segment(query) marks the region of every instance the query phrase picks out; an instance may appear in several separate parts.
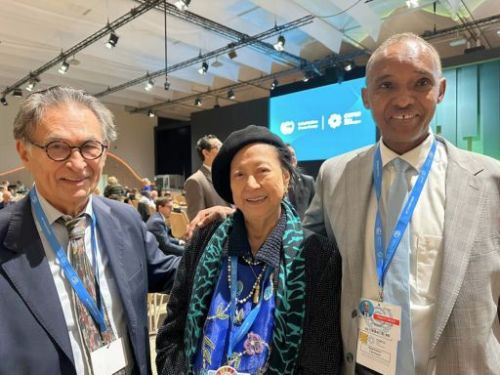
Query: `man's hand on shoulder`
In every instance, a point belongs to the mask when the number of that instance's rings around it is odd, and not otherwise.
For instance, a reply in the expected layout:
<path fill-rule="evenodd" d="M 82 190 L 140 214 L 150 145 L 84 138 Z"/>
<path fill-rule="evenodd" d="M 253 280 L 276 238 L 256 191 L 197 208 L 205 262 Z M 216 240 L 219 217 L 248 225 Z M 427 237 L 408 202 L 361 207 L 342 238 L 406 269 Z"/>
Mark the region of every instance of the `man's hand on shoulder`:
<path fill-rule="evenodd" d="M 224 219 L 235 212 L 235 208 L 224 206 L 212 206 L 214 207 L 207 208 L 200 211 L 198 213 L 193 219 L 188 226 L 187 231 L 187 238 L 191 238 L 194 231 L 197 227 L 203 227 L 213 222 L 218 219 Z"/>

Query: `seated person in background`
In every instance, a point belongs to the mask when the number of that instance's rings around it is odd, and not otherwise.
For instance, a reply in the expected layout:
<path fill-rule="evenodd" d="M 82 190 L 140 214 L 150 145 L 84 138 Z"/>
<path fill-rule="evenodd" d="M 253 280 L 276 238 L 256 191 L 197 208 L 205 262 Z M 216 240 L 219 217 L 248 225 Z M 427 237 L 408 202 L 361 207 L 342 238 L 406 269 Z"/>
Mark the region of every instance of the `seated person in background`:
<path fill-rule="evenodd" d="M 342 357 L 342 346 L 339 318 L 341 265 L 338 251 L 326 238 L 315 235 L 305 240 L 300 221 L 286 198 L 288 186 L 294 174 L 290 154 L 284 143 L 266 128 L 251 125 L 246 128 L 232 133 L 226 140 L 213 164 L 213 180 L 215 189 L 223 199 L 234 204 L 237 209 L 234 214 L 196 231 L 181 260 L 168 306 L 167 318 L 157 337 L 157 366 L 159 374 L 205 374 L 210 370 L 256 374 L 338 374 Z"/>
<path fill-rule="evenodd" d="M 312 200 L 315 194 L 314 179 L 313 177 L 305 174 L 300 171 L 297 166 L 298 165 L 295 151 L 291 145 L 287 143 L 287 146 L 291 154 L 293 167 L 296 168 L 297 173 L 297 177 L 288 192 L 288 197 L 290 201 L 295 208 L 301 220 L 303 219 L 305 212 Z"/>
<path fill-rule="evenodd" d="M 153 186 L 151 182 L 148 178 L 144 178 L 143 177 L 142 182 L 143 187 L 142 185 L 141 193 L 146 192 L 150 192 L 153 190 Z"/>
<path fill-rule="evenodd" d="M 181 256 L 184 252 L 184 248 L 181 244 L 180 241 L 170 236 L 168 227 L 165 220 L 169 217 L 173 207 L 173 202 L 171 197 L 160 197 L 155 202 L 157 212 L 150 216 L 146 224 L 148 230 L 153 233 L 159 243 L 159 247 L 165 254 L 169 254 Z"/>
<path fill-rule="evenodd" d="M 4 208 L 11 204 L 15 203 L 13 199 L 13 197 L 10 191 L 9 190 L 5 190 L 2 195 L 2 200 L 0 203 L 0 209 Z"/>
<path fill-rule="evenodd" d="M 118 197 L 124 197 L 125 195 L 125 190 L 121 184 L 119 184 L 118 179 L 114 176 L 109 176 L 107 180 L 107 184 L 105 188 L 103 193 L 104 197 L 108 198 L 112 195 L 114 195 Z M 119 199 L 113 198 L 117 201 Z"/>
<path fill-rule="evenodd" d="M 138 203 L 137 209 L 140 215 L 144 222 L 148 222 L 147 221 L 151 215 L 151 213 L 155 211 L 156 210 L 156 206 L 154 202 L 151 198 L 150 196 L 150 192 L 146 191 L 143 191 L 139 200 Z"/>

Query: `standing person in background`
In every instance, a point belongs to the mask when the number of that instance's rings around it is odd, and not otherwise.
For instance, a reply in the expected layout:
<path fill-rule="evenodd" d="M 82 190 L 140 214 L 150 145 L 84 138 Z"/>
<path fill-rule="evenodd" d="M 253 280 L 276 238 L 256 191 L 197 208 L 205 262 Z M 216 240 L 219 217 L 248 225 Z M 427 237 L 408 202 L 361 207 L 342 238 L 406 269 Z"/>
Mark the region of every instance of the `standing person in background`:
<path fill-rule="evenodd" d="M 211 171 L 213 161 L 218 153 L 222 143 L 218 138 L 211 134 L 204 136 L 198 140 L 196 145 L 197 151 L 203 164 L 198 170 L 185 181 L 184 187 L 187 204 L 187 214 L 189 219 L 192 220 L 200 210 L 217 205 L 229 206 L 218 194 L 213 187 Z"/>
<path fill-rule="evenodd" d="M 392 312 L 395 305 L 401 307 L 401 339 L 398 344 L 396 374 L 498 374 L 500 367 L 500 335 L 499 312 L 500 290 L 500 163 L 491 158 L 459 149 L 430 131 L 429 126 L 437 105 L 443 100 L 447 81 L 442 77 L 440 58 L 435 48 L 415 34 L 406 33 L 390 37 L 371 55 L 366 68 L 366 86 L 362 93 L 365 106 L 370 109 L 382 137 L 375 146 L 330 159 L 321 166 L 316 185 L 316 194 L 304 220 L 304 227 L 336 239 L 343 261 L 342 300 L 342 332 L 347 373 L 353 375 L 360 359 L 361 334 L 358 341 L 358 330 L 363 322 L 359 300 L 382 300 Z"/>
<path fill-rule="evenodd" d="M 178 240 L 170 236 L 168 227 L 165 221 L 169 218 L 173 208 L 173 201 L 170 195 L 156 199 L 155 203 L 157 212 L 150 216 L 146 224 L 148 230 L 154 234 L 159 244 L 160 249 L 166 254 L 171 254 L 173 255 L 182 256 L 184 252 L 184 248 Z"/>
<path fill-rule="evenodd" d="M 289 144 L 286 144 L 291 154 L 291 161 L 293 166 L 297 171 L 297 178 L 290 187 L 288 193 L 288 197 L 290 201 L 295 208 L 301 220 L 303 219 L 305 212 L 312 200 L 314 196 L 315 191 L 314 184 L 314 178 L 301 172 L 298 168 L 298 163 L 295 151 L 293 147 Z"/>
<path fill-rule="evenodd" d="M 136 211 L 129 205 L 92 195 L 102 174 L 108 147 L 117 137 L 112 113 L 95 98 L 80 90 L 61 87 L 55 87 L 28 96 L 22 104 L 14 122 L 14 135 L 20 159 L 33 176 L 35 183 L 28 196 L 0 211 L 0 374 L 15 374 L 88 375 L 107 368 L 109 373 L 146 375 L 151 374 L 147 311 L 147 293 L 169 291 L 180 259 L 162 254 L 153 235 L 147 231 Z"/>

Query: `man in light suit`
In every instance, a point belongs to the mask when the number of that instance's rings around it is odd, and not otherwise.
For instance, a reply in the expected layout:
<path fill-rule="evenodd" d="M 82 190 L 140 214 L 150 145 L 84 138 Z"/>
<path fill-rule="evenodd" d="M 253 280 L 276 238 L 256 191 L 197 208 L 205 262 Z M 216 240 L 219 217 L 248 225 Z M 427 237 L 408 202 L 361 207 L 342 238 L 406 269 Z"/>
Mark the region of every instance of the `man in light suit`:
<path fill-rule="evenodd" d="M 169 229 L 166 224 L 166 219 L 168 219 L 173 209 L 173 202 L 171 197 L 162 197 L 155 200 L 156 212 L 150 216 L 146 224 L 147 228 L 156 238 L 159 243 L 160 249 L 166 254 L 170 254 L 178 256 L 182 256 L 184 252 L 184 246 L 176 239 L 170 236 Z"/>
<path fill-rule="evenodd" d="M 109 144 L 117 137 L 111 112 L 96 99 L 80 90 L 56 87 L 29 96 L 22 104 L 14 123 L 14 133 L 18 153 L 24 165 L 33 174 L 35 185 L 28 196 L 0 212 L 0 374 L 92 374 L 93 370 L 106 368 L 112 373 L 151 374 L 146 302 L 147 291 L 165 292 L 171 286 L 179 258 L 162 254 L 152 234 L 148 232 L 136 211 L 129 205 L 92 195 L 101 176 Z M 83 225 L 78 248 L 68 237 L 74 234 L 63 221 L 77 218 Z M 77 274 L 77 265 L 69 263 L 78 251 L 84 264 L 91 265 L 92 271 Z M 90 330 L 96 333 L 92 338 L 110 345 L 89 345 Z M 87 306 L 89 320 L 82 320 Z M 103 356 L 104 362 L 95 355 L 99 351 Z"/>
<path fill-rule="evenodd" d="M 301 172 L 299 168 L 295 151 L 293 147 L 289 144 L 287 144 L 287 148 L 288 148 L 291 154 L 291 162 L 293 166 L 297 172 L 297 175 L 293 182 L 293 184 L 289 190 L 289 199 L 292 204 L 295 208 L 300 218 L 303 219 L 306 210 L 311 202 L 313 198 L 315 193 L 314 182 L 314 178 Z"/>
<path fill-rule="evenodd" d="M 187 214 L 190 221 L 196 216 L 199 211 L 216 205 L 229 206 L 217 193 L 213 186 L 211 172 L 211 166 L 222 144 L 220 140 L 213 135 L 209 134 L 204 136 L 197 141 L 196 147 L 200 158 L 203 163 L 199 170 L 189 177 L 185 182 L 184 187 L 187 204 Z"/>
<path fill-rule="evenodd" d="M 342 328 L 346 373 L 365 372 L 355 364 L 360 312 L 358 308 L 361 298 L 377 299 L 378 291 L 374 249 L 374 228 L 377 203 L 373 182 L 374 154 L 379 146 L 383 165 L 382 185 L 391 172 L 388 160 L 400 158 L 412 165 L 409 181 L 414 184 L 433 141 L 437 141 L 437 149 L 425 184 L 408 226 L 410 233 L 409 275 L 412 339 L 415 374 L 498 374 L 500 367 L 500 329 L 498 312 L 500 296 L 500 240 L 499 233 L 500 197 L 500 163 L 490 158 L 458 149 L 442 138 L 432 134 L 428 128 L 436 106 L 443 98 L 446 86 L 437 52 L 426 42 L 411 33 L 392 36 L 373 53 L 367 65 L 366 86 L 362 93 L 365 106 L 370 109 L 382 136 L 377 145 L 327 160 L 321 167 L 316 184 L 316 194 L 305 216 L 304 227 L 337 240 L 343 261 L 342 300 Z"/>

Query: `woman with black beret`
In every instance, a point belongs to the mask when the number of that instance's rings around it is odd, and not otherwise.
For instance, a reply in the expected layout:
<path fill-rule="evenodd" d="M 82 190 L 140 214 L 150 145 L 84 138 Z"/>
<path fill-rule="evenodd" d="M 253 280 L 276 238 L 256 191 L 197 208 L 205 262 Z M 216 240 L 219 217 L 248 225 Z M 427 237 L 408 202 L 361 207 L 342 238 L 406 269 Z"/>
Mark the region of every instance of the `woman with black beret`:
<path fill-rule="evenodd" d="M 231 133 L 222 146 L 212 166 L 212 179 L 216 190 L 223 199 L 234 204 L 236 211 L 224 220 L 219 220 L 195 232 L 180 264 L 167 309 L 167 317 L 157 336 L 157 366 L 159 374 L 199 374 L 216 375 L 239 374 L 339 374 L 342 354 L 339 318 L 341 266 L 338 250 L 325 237 L 313 236 L 305 240 L 299 217 L 286 198 L 288 187 L 295 173 L 290 163 L 290 153 L 283 141 L 266 128 L 250 125 L 244 129 Z"/>

